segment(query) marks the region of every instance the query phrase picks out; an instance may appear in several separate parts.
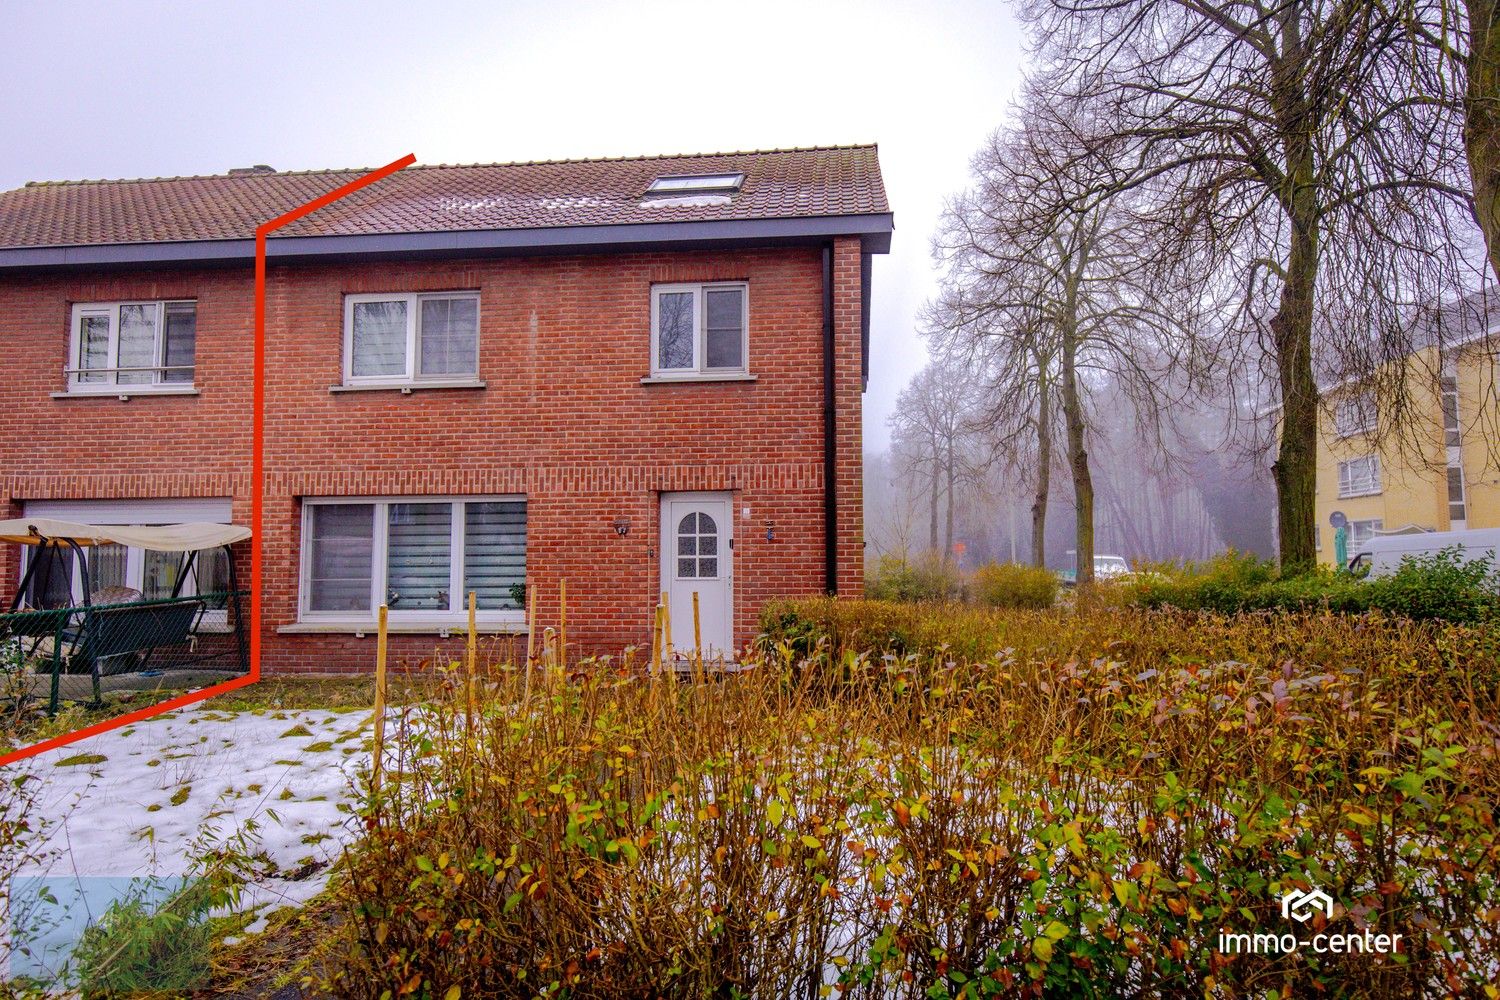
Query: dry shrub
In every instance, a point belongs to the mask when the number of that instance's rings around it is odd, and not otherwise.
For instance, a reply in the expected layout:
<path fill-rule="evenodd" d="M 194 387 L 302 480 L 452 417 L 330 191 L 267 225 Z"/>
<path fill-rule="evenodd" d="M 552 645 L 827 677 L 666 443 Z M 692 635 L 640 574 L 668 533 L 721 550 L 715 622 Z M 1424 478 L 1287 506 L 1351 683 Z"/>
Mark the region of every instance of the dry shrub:
<path fill-rule="evenodd" d="M 934 552 L 928 552 L 909 558 L 904 555 L 892 554 L 882 555 L 866 573 L 865 590 L 873 598 L 896 601 L 948 601 L 960 597 L 963 592 L 963 581 L 955 563 Z"/>
<path fill-rule="evenodd" d="M 461 674 L 406 710 L 395 730 L 396 772 L 366 812 L 370 834 L 348 854 L 341 884 L 345 962 L 328 987 L 340 996 L 792 997 L 1127 996 L 1476 993 L 1494 978 L 1500 947 L 1500 893 L 1496 881 L 1496 657 L 1489 633 L 1450 625 L 1328 615 L 1220 617 L 1123 609 L 1005 613 L 818 600 L 772 608 L 755 668 L 690 684 L 590 662 L 572 676 L 523 677 L 502 665 L 486 669 L 473 723 Z M 1224 956 L 1216 951 L 1219 930 L 1283 934 L 1281 892 L 1314 884 L 1341 903 L 1329 930 L 1403 933 L 1400 958 L 1357 955 Z"/>
<path fill-rule="evenodd" d="M 1048 609 L 1055 603 L 1059 583 L 1057 575 L 1045 568 L 1012 563 L 988 563 L 974 572 L 970 588 L 974 600 L 981 605 L 998 608 L 1015 608 Z"/>

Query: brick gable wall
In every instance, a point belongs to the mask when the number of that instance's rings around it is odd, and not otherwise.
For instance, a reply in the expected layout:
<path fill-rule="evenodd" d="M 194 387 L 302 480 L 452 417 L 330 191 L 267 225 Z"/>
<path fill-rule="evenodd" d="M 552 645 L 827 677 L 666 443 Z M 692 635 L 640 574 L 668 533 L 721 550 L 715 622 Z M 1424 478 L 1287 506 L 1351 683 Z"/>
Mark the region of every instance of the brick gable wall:
<path fill-rule="evenodd" d="M 523 493 L 528 497 L 528 575 L 538 596 L 538 625 L 556 624 L 558 581 L 567 580 L 570 642 L 601 652 L 649 643 L 651 612 L 660 589 L 658 503 L 661 490 L 733 490 L 735 517 L 735 642 L 752 639 L 761 605 L 772 596 L 811 593 L 823 587 L 821 252 L 816 248 L 273 267 L 269 273 L 267 310 L 263 662 L 267 670 L 363 669 L 372 661 L 373 638 L 278 633 L 296 619 L 301 496 Z M 18 516 L 25 499 L 232 496 L 236 522 L 249 522 L 251 283 L 247 270 L 207 269 L 167 273 L 136 271 L 103 278 L 56 275 L 0 278 L 1 337 L 15 365 L 0 393 L 0 516 Z M 480 291 L 480 375 L 488 388 L 330 393 L 342 374 L 344 294 L 456 289 Z M 71 302 L 169 297 L 198 299 L 196 397 L 51 399 L 63 387 Z M 756 382 L 642 386 L 650 367 L 649 290 L 652 283 L 725 279 L 749 281 L 749 365 Z M 858 594 L 862 579 L 860 440 L 860 251 L 858 239 L 839 239 L 835 251 L 840 590 Z M 460 648 L 430 634 L 393 637 L 395 657 L 415 662 Z M 16 580 L 16 554 L 0 554 L 0 579 Z M 614 533 L 617 516 L 632 521 L 627 538 Z"/>

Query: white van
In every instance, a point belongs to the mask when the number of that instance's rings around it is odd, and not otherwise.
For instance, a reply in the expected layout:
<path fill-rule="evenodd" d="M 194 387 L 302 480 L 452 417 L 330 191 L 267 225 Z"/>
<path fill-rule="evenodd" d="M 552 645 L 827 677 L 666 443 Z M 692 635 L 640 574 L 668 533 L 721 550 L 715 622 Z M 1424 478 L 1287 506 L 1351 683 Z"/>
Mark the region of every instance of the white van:
<path fill-rule="evenodd" d="M 1446 549 L 1458 549 L 1458 559 L 1464 563 L 1489 556 L 1496 568 L 1500 570 L 1500 528 L 1437 532 L 1421 532 L 1406 534 L 1378 535 L 1365 540 L 1350 560 L 1351 570 L 1367 564 L 1370 568 L 1370 576 L 1384 576 L 1394 573 L 1404 558 L 1432 556 Z"/>

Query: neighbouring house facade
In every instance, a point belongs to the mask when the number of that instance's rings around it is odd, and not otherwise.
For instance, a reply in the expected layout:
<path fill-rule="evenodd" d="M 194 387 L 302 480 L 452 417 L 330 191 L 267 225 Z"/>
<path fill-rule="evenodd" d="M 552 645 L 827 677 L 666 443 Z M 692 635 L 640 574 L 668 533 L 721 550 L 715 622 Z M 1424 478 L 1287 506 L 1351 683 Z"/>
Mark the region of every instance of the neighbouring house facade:
<path fill-rule="evenodd" d="M 1328 387 L 1319 421 L 1316 506 L 1319 562 L 1331 566 L 1335 563 L 1334 530 L 1329 520 L 1336 511 L 1347 517 L 1347 553 L 1351 559 L 1374 534 L 1404 531 L 1440 531 L 1500 527 L 1500 468 L 1494 448 L 1500 415 L 1492 331 L 1500 322 L 1495 303 L 1473 295 L 1445 309 L 1442 324 L 1424 323 L 1414 335 L 1413 351 L 1401 363 L 1409 399 L 1405 428 L 1393 431 L 1389 405 L 1379 402 L 1380 390 L 1371 383 L 1352 382 Z M 1392 367 L 1387 365 L 1380 381 L 1391 382 Z"/>
<path fill-rule="evenodd" d="M 728 655 L 754 637 L 760 608 L 770 597 L 828 591 L 856 595 L 862 587 L 861 396 L 867 375 L 870 255 L 888 251 L 892 222 L 873 145 L 728 154 L 467 166 L 410 166 L 275 232 L 267 243 L 261 527 L 234 562 L 247 580 L 251 546 L 261 547 L 261 662 L 268 672 L 364 669 L 373 661 L 376 608 L 389 605 L 394 658 L 413 663 L 458 651 L 473 591 L 481 633 L 525 637 L 528 587 L 539 628 L 557 625 L 564 582 L 570 647 L 617 654 L 627 645 L 649 646 L 655 605 L 668 593 L 675 646 L 691 649 L 691 598 L 698 594 L 704 647 Z M 255 167 L 212 177 L 32 184 L 0 195 L 0 339 L 12 363 L 0 399 L 0 518 L 34 515 L 109 525 L 251 520 L 255 227 L 359 177 L 362 171 L 279 172 Z M 170 571 L 145 553 L 117 552 L 95 577 L 152 594 Z M 0 553 L 0 596 L 8 597 L 22 575 L 22 552 Z"/>

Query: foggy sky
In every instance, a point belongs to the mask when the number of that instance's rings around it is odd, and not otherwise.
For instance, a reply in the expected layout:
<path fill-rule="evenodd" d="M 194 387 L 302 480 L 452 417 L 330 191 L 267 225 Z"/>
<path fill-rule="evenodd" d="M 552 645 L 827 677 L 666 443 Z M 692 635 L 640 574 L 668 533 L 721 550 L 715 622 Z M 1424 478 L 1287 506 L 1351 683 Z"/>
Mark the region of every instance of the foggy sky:
<path fill-rule="evenodd" d="M 874 258 L 871 379 L 865 401 L 866 448 L 884 447 L 893 398 L 925 359 L 914 321 L 935 283 L 928 245 L 944 198 L 965 184 L 969 157 L 1004 117 L 1020 77 L 1021 33 L 1000 2 L 762 2 L 738 4 L 441 2 L 39 4 L 0 0 L 0 190 L 28 181 L 214 173 L 262 162 L 282 170 L 380 166 L 411 151 L 423 163 L 462 163 L 876 142 L 897 226 L 891 255 Z"/>

